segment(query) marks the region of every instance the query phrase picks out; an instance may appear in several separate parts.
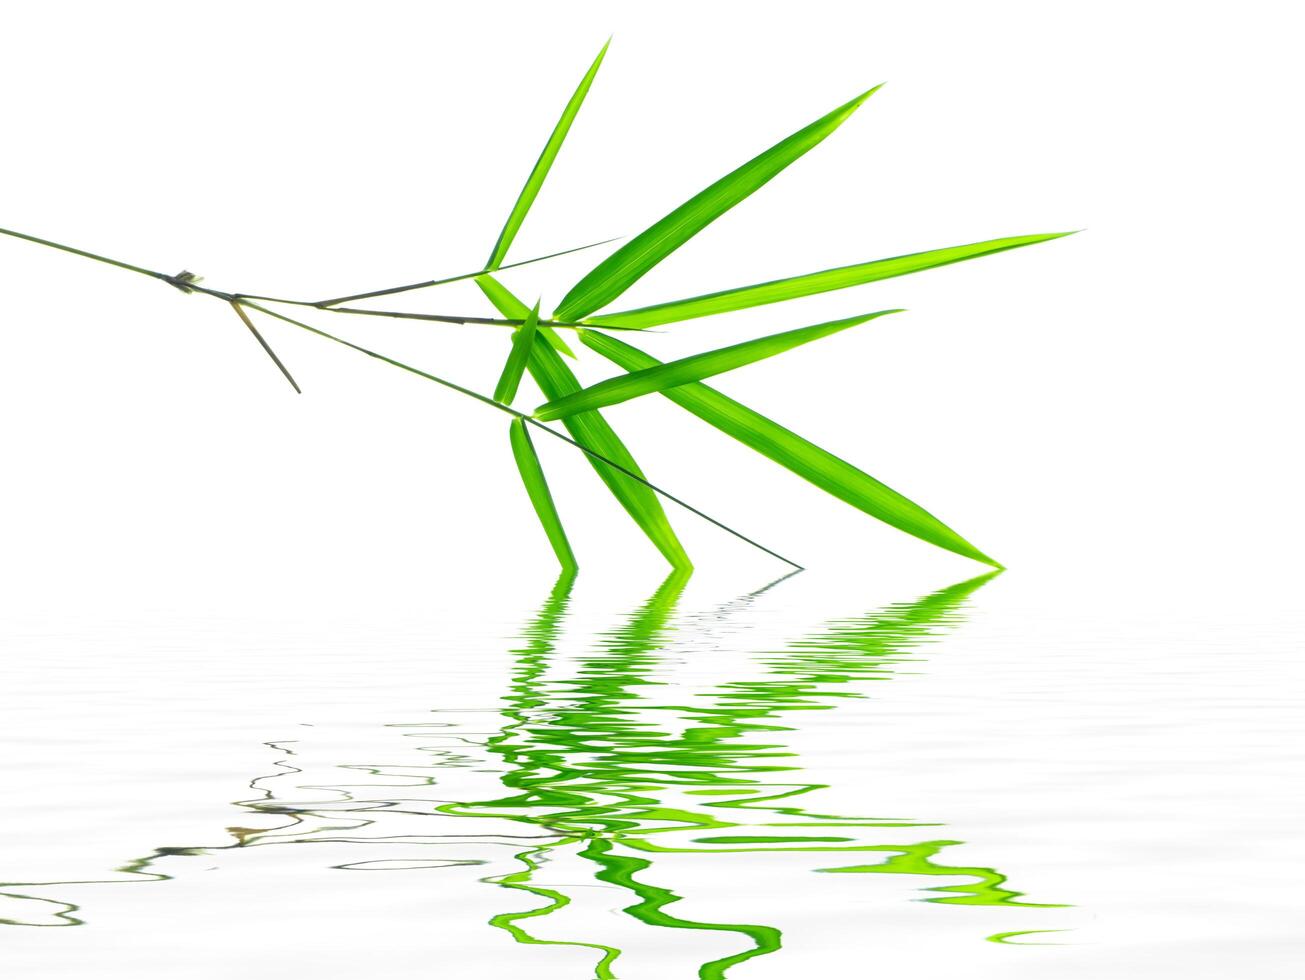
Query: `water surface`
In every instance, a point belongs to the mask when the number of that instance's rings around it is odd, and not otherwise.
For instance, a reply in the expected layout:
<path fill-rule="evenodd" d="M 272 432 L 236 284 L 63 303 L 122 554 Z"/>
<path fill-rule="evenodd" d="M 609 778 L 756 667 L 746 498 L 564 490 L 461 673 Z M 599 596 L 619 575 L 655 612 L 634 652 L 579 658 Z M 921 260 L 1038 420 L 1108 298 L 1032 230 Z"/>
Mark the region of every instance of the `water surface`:
<path fill-rule="evenodd" d="M 77 633 L 11 624 L 5 670 L 11 696 L 3 771 L 6 820 L 0 937 L 23 977 L 269 977 L 304 968 L 327 978 L 401 972 L 484 977 L 766 977 L 867 975 L 1070 976 L 1220 976 L 1234 962 L 1258 976 L 1297 976 L 1299 902 L 1290 863 L 1300 857 L 1293 739 L 1301 734 L 1293 633 L 1269 628 L 1186 633 L 1181 623 L 1065 621 L 992 574 L 858 607 L 803 575 L 729 597 L 672 575 L 647 596 L 622 603 L 571 581 L 490 608 L 515 608 L 514 623 L 445 615 L 414 629 L 243 623 L 96 623 Z"/>

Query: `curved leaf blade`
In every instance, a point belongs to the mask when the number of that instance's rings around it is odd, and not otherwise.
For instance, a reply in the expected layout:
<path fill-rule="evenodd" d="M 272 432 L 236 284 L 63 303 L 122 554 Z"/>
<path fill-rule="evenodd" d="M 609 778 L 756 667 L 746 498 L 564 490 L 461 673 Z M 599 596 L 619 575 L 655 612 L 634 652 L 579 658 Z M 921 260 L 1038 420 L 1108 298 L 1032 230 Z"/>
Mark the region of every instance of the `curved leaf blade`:
<path fill-rule="evenodd" d="M 679 541 L 656 494 L 647 486 L 634 480 L 598 459 L 586 457 L 612 494 L 670 564 L 675 568 L 690 569 L 692 564 Z M 581 412 L 564 420 L 564 425 L 575 441 L 641 477 L 643 473 L 624 444 L 599 412 Z M 536 343 L 533 347 L 527 366 L 535 381 L 548 399 L 555 400 L 580 389 L 581 385 L 567 366 L 550 346 Z M 489 275 L 476 280 L 505 317 L 516 318 L 528 310 L 514 295 Z"/>
<path fill-rule="evenodd" d="M 849 463 L 698 381 L 662 391 L 663 395 L 695 415 L 835 497 L 888 524 L 939 547 L 998 568 L 1003 567 L 926 510 Z M 628 371 L 646 370 L 660 365 L 657 359 L 613 337 L 588 331 L 581 335 L 584 344 Z"/>
<path fill-rule="evenodd" d="M 514 330 L 512 336 L 512 347 L 501 374 L 493 396 L 494 400 L 509 406 L 516 395 L 532 349 L 534 344 L 538 326 L 540 304 L 538 300 L 534 307 L 529 313 L 522 326 Z"/>
<path fill-rule="evenodd" d="M 519 195 L 486 264 L 486 272 L 498 269 L 537 196 L 548 173 L 591 86 L 610 44 L 610 38 L 596 57 L 566 106 Z"/>
<path fill-rule="evenodd" d="M 721 215 L 750 195 L 828 136 L 877 90 L 877 85 L 776 144 L 691 198 L 624 245 L 592 270 L 569 291 L 555 312 L 555 319 L 573 320 L 582 318 L 607 305 L 667 256 Z"/>
<path fill-rule="evenodd" d="M 578 566 L 566 535 L 533 444 L 524 424 L 520 418 L 513 418 L 510 425 L 510 438 L 513 454 L 529 498 L 559 562 L 564 574 L 574 574 Z"/>
<path fill-rule="evenodd" d="M 893 257 L 720 291 L 686 299 L 671 301 L 646 307 L 588 318 L 586 322 L 596 326 L 649 327 L 803 297 L 921 271 L 1067 236 L 1075 232 L 1060 232 L 1008 237 Z"/>
<path fill-rule="evenodd" d="M 534 417 L 542 421 L 549 421 L 565 417 L 579 411 L 596 409 L 706 378 L 751 364 L 882 316 L 903 311 L 894 309 L 865 314 L 783 332 L 651 367 L 606 380 L 558 400 L 549 402 L 536 409 Z"/>

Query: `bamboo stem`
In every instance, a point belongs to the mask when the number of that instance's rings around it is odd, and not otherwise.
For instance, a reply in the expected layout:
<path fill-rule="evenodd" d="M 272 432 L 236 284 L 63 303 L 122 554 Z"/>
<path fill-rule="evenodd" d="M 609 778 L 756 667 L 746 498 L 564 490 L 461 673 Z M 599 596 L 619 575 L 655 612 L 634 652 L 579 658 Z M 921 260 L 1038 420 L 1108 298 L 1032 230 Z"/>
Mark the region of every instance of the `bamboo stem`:
<path fill-rule="evenodd" d="M 219 291 L 178 276 L 173 276 L 44 239 L 0 228 L 2 234 L 74 254 L 164 281 L 178 288 L 217 298 L 228 302 L 297 392 L 302 391 L 289 372 L 244 312 L 244 307 L 251 308 L 453 390 L 512 416 L 565 442 L 726 532 L 796 569 L 802 566 L 719 521 L 629 469 L 532 417 L 473 390 L 351 342 L 335 335 L 259 305 L 255 299 L 294 305 L 318 306 L 314 303 Z M 474 317 L 457 317 L 426 314 L 406 314 L 346 308 L 319 307 L 328 312 L 389 316 L 446 322 L 517 326 L 521 321 Z M 549 326 L 587 328 L 585 324 L 548 322 Z"/>

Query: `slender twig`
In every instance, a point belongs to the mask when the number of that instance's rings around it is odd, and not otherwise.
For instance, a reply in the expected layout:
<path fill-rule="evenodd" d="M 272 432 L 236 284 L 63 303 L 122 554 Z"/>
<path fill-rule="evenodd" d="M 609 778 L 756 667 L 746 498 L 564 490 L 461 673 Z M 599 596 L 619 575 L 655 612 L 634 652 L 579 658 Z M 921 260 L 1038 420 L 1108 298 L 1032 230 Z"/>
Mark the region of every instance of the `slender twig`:
<path fill-rule="evenodd" d="M 446 315 L 393 311 L 372 310 L 350 307 L 330 307 L 323 308 L 325 312 L 451 323 L 518 327 L 524 323 L 524 319 L 511 319 Z M 594 325 L 576 321 L 541 320 L 539 322 L 539 327 L 547 327 L 579 330 L 594 329 L 647 332 L 644 328 L 623 326 Z M 240 298 L 258 299 L 242 295 Z"/>
<path fill-rule="evenodd" d="M 574 446 L 593 458 L 601 461 L 622 473 L 634 479 L 704 520 L 773 557 L 791 566 L 797 571 L 806 570 L 803 566 L 787 558 L 707 514 L 667 491 L 658 487 L 637 474 L 558 431 L 531 417 L 522 413 L 517 413 L 527 423 Z"/>
<path fill-rule="evenodd" d="M 169 280 L 173 278 L 166 274 L 110 258 L 87 251 L 4 228 L 0 228 L 1 234 L 35 243 L 74 254 L 141 274 L 163 280 Z"/>
<path fill-rule="evenodd" d="M 637 473 L 528 415 L 463 386 L 361 346 L 325 331 L 253 303 L 247 303 L 249 307 L 379 360 L 463 394 L 523 421 L 567 443 L 624 475 L 640 483 L 667 499 L 721 529 L 773 557 L 799 570 L 804 567 L 721 522 L 653 483 Z"/>
<path fill-rule="evenodd" d="M 389 295 L 456 282 L 507 269 L 514 268 L 592 248 L 618 240 L 610 239 L 500 266 L 494 269 L 484 269 L 441 279 L 433 280 L 319 301 L 310 305 L 325 309 L 342 303 Z"/>
<path fill-rule="evenodd" d="M 75 254 L 162 280 L 184 291 L 197 292 L 223 300 L 230 304 L 298 393 L 299 387 L 283 364 L 245 314 L 243 307 L 251 308 L 451 389 L 510 415 L 567 443 L 710 523 L 771 556 L 797 569 L 804 567 L 714 518 L 651 482 L 639 474 L 524 413 L 495 401 L 490 397 L 374 351 L 260 305 L 248 294 L 228 293 L 199 285 L 187 274 L 169 275 L 47 240 L 0 228 L 0 233 Z M 397 314 L 374 311 L 327 308 L 326 312 L 353 312 L 370 315 L 384 315 L 451 322 L 517 326 L 521 321 L 471 317 L 446 317 L 424 314 Z M 585 324 L 550 322 L 550 326 L 586 328 Z M 293 305 L 313 305 L 291 300 L 269 299 L 266 301 L 289 303 Z"/>
<path fill-rule="evenodd" d="M 67 245 L 0 227 L 0 234 L 35 243 L 111 265 L 164 281 L 186 292 L 197 292 L 227 301 L 245 299 L 323 309 L 348 301 L 395 293 L 472 278 L 498 270 L 481 270 L 452 277 L 324 301 L 307 301 L 267 295 L 242 293 L 230 293 L 203 286 L 196 281 L 188 278 L 186 273 L 172 275 L 138 266 Z M 422 319 L 461 324 L 480 324 L 519 327 L 523 321 L 487 318 L 408 314 L 354 309 L 342 309 L 337 312 Z M 610 239 L 501 266 L 500 269 L 514 268 L 606 244 L 617 239 Z M 550 323 L 542 325 L 581 328 L 588 325 L 576 323 Z"/>
<path fill-rule="evenodd" d="M 229 301 L 231 306 L 237 314 L 297 393 L 302 394 L 302 390 L 286 367 L 248 317 L 240 303 L 233 299 Z"/>

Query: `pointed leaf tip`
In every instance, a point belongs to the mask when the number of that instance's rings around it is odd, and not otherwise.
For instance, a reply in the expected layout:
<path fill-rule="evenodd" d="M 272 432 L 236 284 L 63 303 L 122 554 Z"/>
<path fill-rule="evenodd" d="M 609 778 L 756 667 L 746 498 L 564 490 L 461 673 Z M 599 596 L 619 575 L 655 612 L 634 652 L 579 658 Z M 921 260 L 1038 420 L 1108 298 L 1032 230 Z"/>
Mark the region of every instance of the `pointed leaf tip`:
<path fill-rule="evenodd" d="M 609 37 L 583 77 L 563 111 L 518 197 L 486 264 L 486 269 L 493 271 L 500 266 L 539 192 L 585 99 L 611 42 Z"/>
<path fill-rule="evenodd" d="M 769 147 L 683 203 L 606 258 L 575 284 L 562 300 L 553 315 L 558 319 L 572 321 L 584 318 L 612 302 L 660 262 L 726 212 L 748 197 L 829 136 L 867 99 L 877 90 L 877 86 L 848 101 Z"/>
<path fill-rule="evenodd" d="M 541 421 L 563 419 L 583 411 L 591 411 L 638 397 L 695 382 L 763 360 L 883 316 L 903 311 L 888 310 L 864 314 L 778 333 L 617 376 L 551 401 L 536 409 L 533 417 Z"/>
<path fill-rule="evenodd" d="M 513 331 L 511 351 L 502 371 L 493 396 L 494 400 L 509 406 L 516 396 L 520 382 L 527 365 L 535 342 L 538 325 L 540 303 L 537 301 L 534 307 L 529 313 L 521 326 Z"/>
<path fill-rule="evenodd" d="M 1064 232 L 1016 236 L 897 256 L 729 289 L 680 300 L 586 318 L 586 322 L 595 326 L 644 328 L 799 298 L 917 272 L 1050 240 L 1070 234 Z"/>

